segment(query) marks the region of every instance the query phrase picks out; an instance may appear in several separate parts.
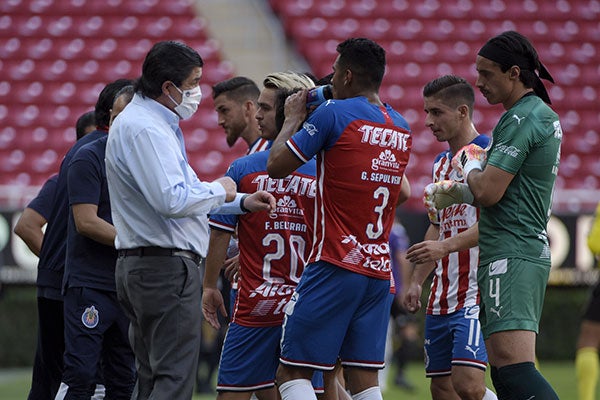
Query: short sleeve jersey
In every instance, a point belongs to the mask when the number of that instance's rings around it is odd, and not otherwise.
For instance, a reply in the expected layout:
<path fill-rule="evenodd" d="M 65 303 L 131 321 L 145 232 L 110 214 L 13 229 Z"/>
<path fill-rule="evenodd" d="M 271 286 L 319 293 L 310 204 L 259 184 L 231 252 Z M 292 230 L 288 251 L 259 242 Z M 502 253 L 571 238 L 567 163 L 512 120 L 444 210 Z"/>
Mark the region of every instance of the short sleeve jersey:
<path fill-rule="evenodd" d="M 546 227 L 550 215 L 553 189 L 559 166 L 562 131 L 558 115 L 538 97 L 534 95 L 525 95 L 513 107 L 503 114 L 493 133 L 493 142 L 487 157 L 487 165 L 491 165 L 515 175 L 501 200 L 491 207 L 482 207 L 479 225 L 480 266 L 503 258 L 521 258 L 544 264 L 550 264 L 550 250 Z"/>
<path fill-rule="evenodd" d="M 431 284 L 426 313 L 433 315 L 446 315 L 466 307 L 472 306 L 479 303 L 479 292 L 477 282 L 477 269 L 479 261 L 479 249 L 477 246 L 472 248 L 452 253 L 436 261 L 436 266 Z M 465 231 L 476 223 L 479 218 L 479 209 L 469 204 L 454 204 L 438 212 L 439 218 L 439 241 L 446 239 Z M 464 178 L 453 169 L 451 165 L 453 154 L 448 150 L 439 154 L 436 158 L 433 165 L 433 182 L 439 182 L 445 180 L 453 180 L 464 184 Z M 486 149 L 490 142 L 490 137 L 483 135 L 478 135 L 471 143 Z"/>
<path fill-rule="evenodd" d="M 40 253 L 38 268 L 37 282 L 37 286 L 60 290 L 62 286 L 66 252 L 66 243 L 69 208 L 67 188 L 67 169 L 72 158 L 81 147 L 107 135 L 107 131 L 96 130 L 86 135 L 77 141 L 66 154 L 61 164 L 55 191 L 54 201 L 44 236 Z"/>
<path fill-rule="evenodd" d="M 210 228 L 223 230 L 233 233 L 237 225 L 240 265 L 240 277 L 232 321 L 240 325 L 252 327 L 281 325 L 284 317 L 283 309 L 289 300 L 301 277 L 311 246 L 316 188 L 315 173 L 315 161 L 311 160 L 283 179 L 271 179 L 266 170 L 268 151 L 263 151 L 238 159 L 232 163 L 226 174 L 236 182 L 240 192 L 252 193 L 262 189 L 270 193 L 276 198 L 276 210 L 272 213 L 258 212 L 241 215 L 211 215 L 209 222 Z"/>
<path fill-rule="evenodd" d="M 315 226 L 315 239 L 309 262 L 322 260 L 357 273 L 379 279 L 390 279 L 390 269 L 389 233 L 393 223 L 396 206 L 405 169 L 409 159 L 412 140 L 408 124 L 402 116 L 388 105 L 380 106 L 372 104 L 364 96 L 340 100 L 329 100 L 318 107 L 298 131 L 287 141 L 287 146 L 301 161 L 306 162 L 317 155 L 317 194 Z"/>
<path fill-rule="evenodd" d="M 45 182 L 37 196 L 29 203 L 27 207 L 35 211 L 41 215 L 48 221 L 50 217 L 56 189 L 58 177 L 58 173 L 52 176 Z"/>
<path fill-rule="evenodd" d="M 100 243 L 77 232 L 72 211 L 70 211 L 67 234 L 67 252 L 64 277 L 64 286 L 73 287 L 88 287 L 101 290 L 116 291 L 114 274 L 117 255 L 115 248 Z M 106 222 L 112 223 L 110 204 L 105 168 L 105 150 L 108 137 L 105 136 L 81 148 L 74 156 L 69 165 L 68 174 L 68 193 L 70 206 L 78 204 L 92 204 L 98 207 L 97 215 Z"/>

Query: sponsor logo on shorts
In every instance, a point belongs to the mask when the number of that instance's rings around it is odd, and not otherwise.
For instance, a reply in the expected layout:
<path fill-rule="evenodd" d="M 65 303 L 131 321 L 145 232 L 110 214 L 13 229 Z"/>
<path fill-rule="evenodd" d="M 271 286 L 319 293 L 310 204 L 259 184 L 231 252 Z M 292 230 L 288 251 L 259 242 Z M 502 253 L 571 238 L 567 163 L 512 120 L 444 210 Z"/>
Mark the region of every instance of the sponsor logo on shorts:
<path fill-rule="evenodd" d="M 507 272 L 507 259 L 500 259 L 502 260 L 497 260 L 489 264 L 489 276 L 499 275 L 503 274 Z"/>
<path fill-rule="evenodd" d="M 477 353 L 479 349 L 478 347 L 474 349 L 471 346 L 467 345 L 466 344 L 465 349 L 473 354 L 473 358 L 476 359 L 477 357 Z"/>
<path fill-rule="evenodd" d="M 464 315 L 466 319 L 478 319 L 480 310 L 478 305 L 476 305 L 474 306 L 465 308 L 465 315 Z"/>
<path fill-rule="evenodd" d="M 501 319 L 501 311 L 503 307 L 504 306 L 500 306 L 496 308 L 492 307 L 490 307 L 490 311 L 495 314 L 496 314 L 498 319 Z"/>
<path fill-rule="evenodd" d="M 98 325 L 99 321 L 99 314 L 98 309 L 97 311 L 93 305 L 87 308 L 86 308 L 81 317 L 81 320 L 84 326 L 91 329 L 96 327 Z"/>

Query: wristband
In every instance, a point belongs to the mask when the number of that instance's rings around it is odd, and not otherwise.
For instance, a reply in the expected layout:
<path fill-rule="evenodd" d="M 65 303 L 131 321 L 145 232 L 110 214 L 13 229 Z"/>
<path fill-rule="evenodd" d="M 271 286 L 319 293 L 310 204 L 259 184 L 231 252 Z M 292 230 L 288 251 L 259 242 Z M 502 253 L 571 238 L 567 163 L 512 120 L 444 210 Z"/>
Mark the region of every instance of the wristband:
<path fill-rule="evenodd" d="M 248 196 L 249 198 L 249 194 L 245 194 L 241 197 L 240 202 L 240 208 L 242 212 L 246 213 L 250 213 L 252 211 L 245 207 L 245 201 Z"/>
<path fill-rule="evenodd" d="M 476 169 L 481 171 L 483 169 L 480 161 L 478 160 L 472 159 L 474 160 L 470 160 L 464 165 L 463 170 L 463 174 L 465 182 L 467 182 L 467 180 L 468 176 L 471 171 Z"/>

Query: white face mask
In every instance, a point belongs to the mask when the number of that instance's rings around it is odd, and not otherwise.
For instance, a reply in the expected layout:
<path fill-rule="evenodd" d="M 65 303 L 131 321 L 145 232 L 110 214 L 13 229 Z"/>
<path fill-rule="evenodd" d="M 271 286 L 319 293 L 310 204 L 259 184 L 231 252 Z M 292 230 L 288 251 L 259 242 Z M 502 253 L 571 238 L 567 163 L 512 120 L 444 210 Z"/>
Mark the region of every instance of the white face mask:
<path fill-rule="evenodd" d="M 169 97 L 176 105 L 174 109 L 177 114 L 184 120 L 188 119 L 196 112 L 201 101 L 202 95 L 200 86 L 197 86 L 193 89 L 183 91 L 176 86 L 175 87 L 182 95 L 182 100 L 179 105 L 169 94 Z"/>

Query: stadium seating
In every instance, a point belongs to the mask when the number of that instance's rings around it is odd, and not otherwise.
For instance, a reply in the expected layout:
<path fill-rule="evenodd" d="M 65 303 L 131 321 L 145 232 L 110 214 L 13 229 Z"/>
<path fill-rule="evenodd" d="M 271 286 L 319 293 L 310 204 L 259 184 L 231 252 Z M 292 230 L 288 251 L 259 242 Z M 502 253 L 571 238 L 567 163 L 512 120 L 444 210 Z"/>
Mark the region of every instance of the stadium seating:
<path fill-rule="evenodd" d="M 487 2 L 470 0 L 269 0 L 273 10 L 281 19 L 284 30 L 312 67 L 317 77 L 329 73 L 336 55 L 335 45 L 349 36 L 364 36 L 378 41 L 387 51 L 388 66 L 381 90 L 383 99 L 405 115 L 413 127 L 413 154 L 407 172 L 413 186 L 413 195 L 407 207 L 420 207 L 421 188 L 429 181 L 431 160 L 442 148 L 423 127 L 421 89 L 426 82 L 442 74 L 451 73 L 463 76 L 472 83 L 476 81 L 475 54 L 488 38 L 506 30 L 518 30 L 533 41 L 543 62 L 556 80 L 556 85 L 548 84 L 554 108 L 560 115 L 564 134 L 563 156 L 557 186 L 566 189 L 597 189 L 600 178 L 600 106 L 600 2 L 596 0 L 502 0 Z M 477 92 L 475 121 L 480 132 L 489 133 L 504 110 L 499 106 L 490 106 Z"/>
<path fill-rule="evenodd" d="M 196 16 L 191 0 L 105 0 L 7 0 L 0 3 L 0 185 L 41 185 L 50 175 L 58 170 L 62 157 L 75 140 L 75 122 L 82 113 L 92 110 L 99 94 L 105 84 L 119 78 L 135 78 L 140 75 L 142 60 L 154 42 L 161 40 L 181 40 L 196 49 L 202 56 L 205 64 L 202 86 L 204 97 L 209 98 L 212 85 L 218 81 L 231 77 L 233 73 L 232 65 L 221 57 L 219 43 L 207 35 L 204 18 Z M 212 180 L 223 174 L 229 162 L 244 153 L 242 148 L 227 149 L 221 129 L 216 124 L 211 101 L 204 101 L 199 108 L 203 116 L 185 124 L 185 131 L 190 143 L 190 159 L 203 180 Z"/>
<path fill-rule="evenodd" d="M 474 55 L 487 38 L 508 29 L 517 29 L 532 40 L 557 83 L 548 85 L 554 107 L 560 114 L 564 133 L 563 156 L 557 187 L 576 189 L 598 188 L 600 180 L 600 107 L 600 0 L 497 0 L 489 2 L 460 0 L 267 0 L 281 21 L 286 34 L 319 77 L 329 74 L 336 55 L 336 44 L 350 36 L 366 36 L 377 40 L 387 50 L 388 66 L 381 90 L 382 98 L 404 114 L 414 129 L 414 151 L 408 171 L 413 187 L 413 197 L 406 206 L 420 208 L 420 189 L 429 179 L 431 159 L 443 148 L 423 125 L 421 90 L 424 83 L 440 74 L 455 73 L 475 83 Z M 222 57 L 219 43 L 209 36 L 204 18 L 195 16 L 191 0 L 6 0 L 0 2 L 0 184 L 39 185 L 58 168 L 63 154 L 73 143 L 75 120 L 84 112 L 92 109 L 100 91 L 107 82 L 122 77 L 134 78 L 139 75 L 143 58 L 154 42 L 164 39 L 181 39 L 198 50 L 205 62 L 202 89 L 205 98 L 209 98 L 211 85 L 234 74 L 232 63 Z M 227 149 L 209 101 L 202 101 L 198 118 L 183 123 L 191 163 L 204 179 L 213 179 L 222 174 L 230 161 L 243 153 L 242 146 Z M 502 106 L 490 106 L 478 92 L 474 119 L 481 132 L 489 133 L 503 111 Z"/>

